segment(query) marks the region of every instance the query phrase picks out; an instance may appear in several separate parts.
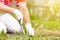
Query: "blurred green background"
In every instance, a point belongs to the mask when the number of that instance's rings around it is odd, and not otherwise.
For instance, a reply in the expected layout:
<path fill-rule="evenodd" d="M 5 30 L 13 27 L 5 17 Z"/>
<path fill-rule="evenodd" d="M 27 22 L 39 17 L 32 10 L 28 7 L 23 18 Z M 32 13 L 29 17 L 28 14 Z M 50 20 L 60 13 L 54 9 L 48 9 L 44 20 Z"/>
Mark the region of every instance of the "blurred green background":
<path fill-rule="evenodd" d="M 60 29 L 60 1 L 58 0 L 32 0 L 34 1 L 30 0 L 27 0 L 27 4 L 31 17 L 32 22 L 34 25 L 34 27 L 37 27 L 37 28 L 41 26 L 41 25 L 45 28 L 47 29 L 58 30 Z M 35 25 L 36 25 L 37 26 L 35 26 Z"/>

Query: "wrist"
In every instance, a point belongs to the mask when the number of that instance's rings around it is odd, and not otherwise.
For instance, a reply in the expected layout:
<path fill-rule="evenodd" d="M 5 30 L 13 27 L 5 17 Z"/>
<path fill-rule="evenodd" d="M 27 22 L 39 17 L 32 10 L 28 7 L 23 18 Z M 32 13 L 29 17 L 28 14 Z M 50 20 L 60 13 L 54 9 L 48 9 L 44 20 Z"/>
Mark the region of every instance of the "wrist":
<path fill-rule="evenodd" d="M 12 12 L 15 13 L 13 14 L 20 15 L 21 17 L 22 13 L 20 10 L 16 9 Z"/>
<path fill-rule="evenodd" d="M 16 8 L 13 12 L 18 20 L 22 19 L 23 17 L 23 15 L 21 11 L 17 9 Z"/>
<path fill-rule="evenodd" d="M 16 13 L 20 11 L 18 9 L 14 9 L 13 12 L 14 14 L 18 14 L 19 13 Z"/>
<path fill-rule="evenodd" d="M 26 23 L 26 27 L 27 29 L 32 28 L 32 27 L 31 23 Z"/>

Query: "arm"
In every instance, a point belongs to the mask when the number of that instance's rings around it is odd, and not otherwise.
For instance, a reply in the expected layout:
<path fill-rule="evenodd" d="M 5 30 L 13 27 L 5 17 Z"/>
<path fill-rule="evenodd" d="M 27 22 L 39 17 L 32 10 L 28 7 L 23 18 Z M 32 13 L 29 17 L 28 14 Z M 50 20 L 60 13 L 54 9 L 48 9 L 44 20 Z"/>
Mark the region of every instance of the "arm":
<path fill-rule="evenodd" d="M 34 31 L 31 24 L 30 19 L 30 18 L 27 6 L 25 5 L 27 4 L 21 4 L 19 5 L 18 6 L 19 10 L 22 11 L 24 20 L 26 24 L 26 29 L 29 34 L 30 35 L 34 36 Z"/>
<path fill-rule="evenodd" d="M 27 4 L 22 4 L 24 5 L 18 5 L 18 9 L 21 11 L 22 11 L 25 22 L 26 23 L 30 23 L 30 18 L 27 6 L 25 5 Z"/>
<path fill-rule="evenodd" d="M 0 4 L 0 10 L 5 12 L 12 13 L 13 13 L 13 12 L 15 9 L 7 6 L 3 4 Z"/>
<path fill-rule="evenodd" d="M 3 4 L 0 4 L 0 9 L 1 11 L 10 13 L 14 13 L 18 21 L 19 20 L 24 17 L 23 16 L 22 14 L 18 9 L 12 8 Z"/>

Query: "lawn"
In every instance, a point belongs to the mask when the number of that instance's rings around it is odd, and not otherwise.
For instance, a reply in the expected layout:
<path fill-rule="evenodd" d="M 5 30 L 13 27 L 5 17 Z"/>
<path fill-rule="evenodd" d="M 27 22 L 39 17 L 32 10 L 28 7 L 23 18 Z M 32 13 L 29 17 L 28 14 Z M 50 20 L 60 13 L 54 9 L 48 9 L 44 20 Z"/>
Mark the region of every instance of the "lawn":
<path fill-rule="evenodd" d="M 6 34 L 2 33 L 0 36 L 0 40 L 60 40 L 60 37 L 58 33 L 60 32 L 57 32 L 57 35 L 54 34 L 54 33 L 56 30 L 59 31 L 60 27 L 60 22 L 56 21 L 55 22 L 52 18 L 52 22 L 50 19 L 47 21 L 43 19 L 45 17 L 40 18 L 39 16 L 33 14 L 31 15 L 30 13 L 31 18 L 31 22 L 33 27 L 35 31 L 35 35 L 33 36 L 31 36 L 25 33 L 26 34 L 21 33 L 23 34 L 16 34 L 18 33 L 10 34 Z M 52 32 L 50 32 L 51 29 Z"/>

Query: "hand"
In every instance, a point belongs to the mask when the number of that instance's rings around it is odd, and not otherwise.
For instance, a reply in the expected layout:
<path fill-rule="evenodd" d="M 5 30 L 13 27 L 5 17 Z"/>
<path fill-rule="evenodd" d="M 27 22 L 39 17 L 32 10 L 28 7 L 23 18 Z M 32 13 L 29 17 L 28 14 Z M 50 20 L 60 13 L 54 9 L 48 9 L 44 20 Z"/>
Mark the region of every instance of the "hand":
<path fill-rule="evenodd" d="M 27 22 L 26 27 L 27 33 L 32 36 L 34 36 L 34 30 L 29 22 L 28 24 Z"/>
<path fill-rule="evenodd" d="M 13 12 L 16 16 L 17 20 L 19 20 L 23 19 L 23 14 L 17 9 L 16 8 Z"/>

